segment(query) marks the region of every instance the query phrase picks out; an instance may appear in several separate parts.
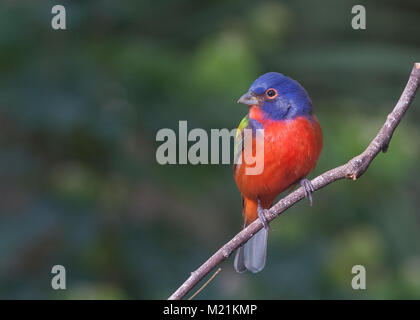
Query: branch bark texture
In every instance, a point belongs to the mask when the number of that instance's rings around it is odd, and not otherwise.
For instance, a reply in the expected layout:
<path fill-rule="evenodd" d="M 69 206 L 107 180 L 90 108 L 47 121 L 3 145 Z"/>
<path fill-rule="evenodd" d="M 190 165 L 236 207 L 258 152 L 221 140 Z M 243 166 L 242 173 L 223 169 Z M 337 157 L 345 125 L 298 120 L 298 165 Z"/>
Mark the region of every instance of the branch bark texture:
<path fill-rule="evenodd" d="M 330 170 L 318 176 L 311 181 L 315 191 L 324 187 L 338 180 L 345 179 L 350 179 L 355 180 L 359 177 L 366 171 L 373 160 L 381 151 L 386 152 L 393 134 L 411 103 L 420 84 L 420 63 L 415 63 L 406 86 L 401 96 L 393 110 L 388 116 L 384 124 L 375 137 L 364 151 L 350 160 L 345 164 Z M 181 299 L 204 277 L 221 262 L 229 257 L 235 250 L 246 242 L 257 232 L 264 226 L 262 224 L 258 218 L 246 228 L 241 231 L 232 239 L 224 245 L 196 270 L 192 272 L 190 276 L 169 298 L 169 300 L 177 300 Z M 304 197 L 304 189 L 301 187 L 280 200 L 266 212 L 266 217 L 269 222 L 273 220 Z"/>

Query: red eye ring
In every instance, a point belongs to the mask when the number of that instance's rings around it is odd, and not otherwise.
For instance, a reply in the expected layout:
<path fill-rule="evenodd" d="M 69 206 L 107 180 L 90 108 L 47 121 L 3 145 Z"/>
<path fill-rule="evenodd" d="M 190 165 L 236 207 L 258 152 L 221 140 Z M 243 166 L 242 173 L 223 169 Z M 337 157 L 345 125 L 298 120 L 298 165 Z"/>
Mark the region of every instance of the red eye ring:
<path fill-rule="evenodd" d="M 273 88 L 270 88 L 266 90 L 265 94 L 267 98 L 271 100 L 271 99 L 275 99 L 278 95 L 278 91 L 277 90 Z"/>

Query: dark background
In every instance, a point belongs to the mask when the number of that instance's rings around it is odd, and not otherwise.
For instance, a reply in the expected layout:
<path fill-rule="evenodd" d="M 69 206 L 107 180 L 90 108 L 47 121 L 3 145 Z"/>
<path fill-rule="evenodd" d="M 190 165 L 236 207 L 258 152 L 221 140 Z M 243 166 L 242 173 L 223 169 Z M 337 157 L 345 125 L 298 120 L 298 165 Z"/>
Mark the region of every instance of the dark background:
<path fill-rule="evenodd" d="M 420 60 L 420 5 L 417 0 L 397 1 L 200 1 L 2 1 L 0 8 L 0 298 L 16 299 L 31 298 L 49 299 L 108 298 L 165 299 L 211 254 L 241 229 L 240 196 L 233 181 L 231 165 L 159 165 L 156 161 L 156 132 L 162 128 L 178 129 L 178 120 L 187 120 L 190 128 L 235 128 L 248 110 L 235 102 L 260 74 L 270 71 L 281 72 L 299 81 L 309 92 L 324 132 L 324 148 L 317 167 L 311 177 L 343 163 L 364 149 L 380 127 L 402 92 L 414 62 Z M 398 128 L 387 153 L 379 155 L 365 175 L 358 182 L 340 181 L 314 194 L 314 207 L 302 201 L 272 223 L 266 268 L 258 275 L 234 273 L 231 258 L 221 264 L 222 272 L 197 298 L 217 299 L 258 298 L 272 299 L 369 298 L 420 298 L 420 258 L 419 209 L 420 105 L 418 97 Z M 67 31 L 56 31 L 51 28 L 51 7 L 61 3 L 67 8 Z M 367 290 L 357 292 L 351 288 L 351 267 L 357 264 L 365 265 L 367 272 Z M 51 267 L 57 264 L 65 265 L 67 272 L 67 291 L 51 290 Z M 359 32 L 351 28 L 351 7 L 357 4 L 365 5 L 367 12 L 367 29 Z"/>

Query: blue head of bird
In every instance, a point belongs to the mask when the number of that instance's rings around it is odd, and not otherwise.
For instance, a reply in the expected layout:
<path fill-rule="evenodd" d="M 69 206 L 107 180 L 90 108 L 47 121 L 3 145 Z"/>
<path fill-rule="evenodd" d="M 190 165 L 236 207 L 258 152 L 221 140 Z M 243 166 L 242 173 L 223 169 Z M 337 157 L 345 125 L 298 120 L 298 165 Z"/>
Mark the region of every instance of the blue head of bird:
<path fill-rule="evenodd" d="M 263 111 L 267 118 L 275 120 L 280 120 L 293 119 L 299 116 L 310 116 L 312 113 L 312 103 L 310 98 L 305 89 L 296 81 L 280 73 L 274 72 L 270 72 L 261 76 L 254 81 L 247 93 L 242 96 L 237 102 L 240 103 L 252 106 L 253 105 L 258 106 Z"/>

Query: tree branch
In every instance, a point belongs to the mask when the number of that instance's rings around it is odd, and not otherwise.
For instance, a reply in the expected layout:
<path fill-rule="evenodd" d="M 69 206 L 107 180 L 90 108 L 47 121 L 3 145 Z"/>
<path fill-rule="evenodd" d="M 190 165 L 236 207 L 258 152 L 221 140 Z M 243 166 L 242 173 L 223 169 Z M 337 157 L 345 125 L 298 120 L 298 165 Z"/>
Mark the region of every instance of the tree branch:
<path fill-rule="evenodd" d="M 415 63 L 406 86 L 400 98 L 392 112 L 389 114 L 384 124 L 376 136 L 371 142 L 364 152 L 351 159 L 345 164 L 330 170 L 322 174 L 311 181 L 316 191 L 334 182 L 345 178 L 355 180 L 363 174 L 368 168 L 370 164 L 380 151 L 386 152 L 391 139 L 394 132 L 411 103 L 420 84 L 420 63 Z M 191 273 L 190 277 L 169 297 L 169 300 L 176 300 L 181 299 L 204 277 L 221 262 L 229 257 L 235 250 L 246 242 L 257 232 L 262 228 L 262 224 L 258 218 L 247 227 L 240 232 L 232 239 L 224 245 L 203 264 L 195 271 Z M 301 187 L 280 200 L 266 212 L 266 218 L 270 222 L 296 203 L 304 198 L 304 189 Z"/>

